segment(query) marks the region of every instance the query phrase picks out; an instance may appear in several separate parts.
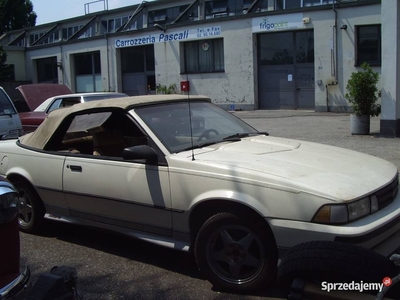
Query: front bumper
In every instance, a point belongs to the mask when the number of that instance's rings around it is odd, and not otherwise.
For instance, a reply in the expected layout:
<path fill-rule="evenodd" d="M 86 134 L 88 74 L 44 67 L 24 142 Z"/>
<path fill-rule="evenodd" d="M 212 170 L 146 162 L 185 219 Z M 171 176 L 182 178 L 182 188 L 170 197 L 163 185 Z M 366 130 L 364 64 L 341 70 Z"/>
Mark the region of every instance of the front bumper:
<path fill-rule="evenodd" d="M 383 255 L 388 256 L 400 247 L 400 194 L 399 192 L 391 204 L 375 213 L 350 223 L 337 226 L 297 221 L 277 219 L 267 219 L 274 234 L 280 257 L 282 257 L 286 250 L 300 243 L 318 240 L 325 240 L 342 242 L 356 244 L 373 250 Z"/>

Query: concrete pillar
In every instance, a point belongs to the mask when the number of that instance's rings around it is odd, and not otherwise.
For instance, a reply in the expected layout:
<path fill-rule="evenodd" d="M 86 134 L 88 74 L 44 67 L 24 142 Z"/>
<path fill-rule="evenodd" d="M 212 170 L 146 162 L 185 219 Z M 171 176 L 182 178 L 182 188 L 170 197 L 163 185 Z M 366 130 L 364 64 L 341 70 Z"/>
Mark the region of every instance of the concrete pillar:
<path fill-rule="evenodd" d="M 380 130 L 381 134 L 393 137 L 400 137 L 400 44 L 400 3 L 396 0 L 386 0 L 381 2 L 382 42 L 382 70 L 381 74 L 382 90 L 381 101 L 382 109 L 380 125 Z"/>

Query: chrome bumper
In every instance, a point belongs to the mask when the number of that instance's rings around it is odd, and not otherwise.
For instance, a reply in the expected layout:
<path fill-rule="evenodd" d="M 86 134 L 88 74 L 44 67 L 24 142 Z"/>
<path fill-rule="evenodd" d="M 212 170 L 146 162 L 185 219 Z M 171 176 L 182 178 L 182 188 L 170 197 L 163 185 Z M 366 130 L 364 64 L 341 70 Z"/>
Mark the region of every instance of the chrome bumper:
<path fill-rule="evenodd" d="M 0 300 L 12 299 L 14 300 L 25 299 L 29 290 L 29 286 L 30 282 L 29 283 L 30 275 L 30 270 L 28 266 L 26 266 L 22 273 L 15 279 L 11 282 L 2 288 L 0 290 Z"/>

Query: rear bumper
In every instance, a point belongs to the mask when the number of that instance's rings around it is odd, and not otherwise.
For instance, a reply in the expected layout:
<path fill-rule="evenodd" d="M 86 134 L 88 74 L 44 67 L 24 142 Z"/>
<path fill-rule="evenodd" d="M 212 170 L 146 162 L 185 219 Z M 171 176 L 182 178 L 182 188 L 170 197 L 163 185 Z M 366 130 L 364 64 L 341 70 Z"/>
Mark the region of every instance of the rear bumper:
<path fill-rule="evenodd" d="M 395 200 L 391 204 L 379 211 L 373 214 L 351 223 L 339 226 L 334 226 L 289 220 L 273 219 L 267 219 L 274 234 L 279 252 L 281 258 L 286 250 L 300 243 L 318 240 L 328 240 L 356 244 L 375 251 L 384 255 L 388 256 L 400 248 L 400 193 L 398 193 Z"/>

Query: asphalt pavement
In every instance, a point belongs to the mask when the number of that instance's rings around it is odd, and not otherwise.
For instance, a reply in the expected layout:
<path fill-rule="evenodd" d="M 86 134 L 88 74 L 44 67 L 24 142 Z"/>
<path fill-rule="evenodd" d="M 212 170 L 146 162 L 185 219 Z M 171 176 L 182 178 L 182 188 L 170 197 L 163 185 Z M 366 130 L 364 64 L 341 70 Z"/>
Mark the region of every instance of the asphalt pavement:
<path fill-rule="evenodd" d="M 32 235 L 21 233 L 21 263 L 30 265 L 33 281 L 43 272 L 48 272 L 52 266 L 68 265 L 77 268 L 80 288 L 85 299 L 107 300 L 122 299 L 278 299 L 285 297 L 275 288 L 256 295 L 238 295 L 223 293 L 213 290 L 212 285 L 199 274 L 192 254 L 172 250 L 134 239 L 108 232 L 61 223 L 48 221 L 46 228 L 40 235 Z M 278 111 L 242 111 L 233 113 L 261 131 L 267 131 L 271 135 L 328 144 L 360 151 L 386 159 L 400 167 L 400 139 L 382 137 L 379 133 L 379 118 L 373 118 L 371 124 L 371 134 L 367 136 L 352 136 L 349 131 L 349 114 L 319 113 L 308 111 L 300 111 L 280 110 Z"/>

